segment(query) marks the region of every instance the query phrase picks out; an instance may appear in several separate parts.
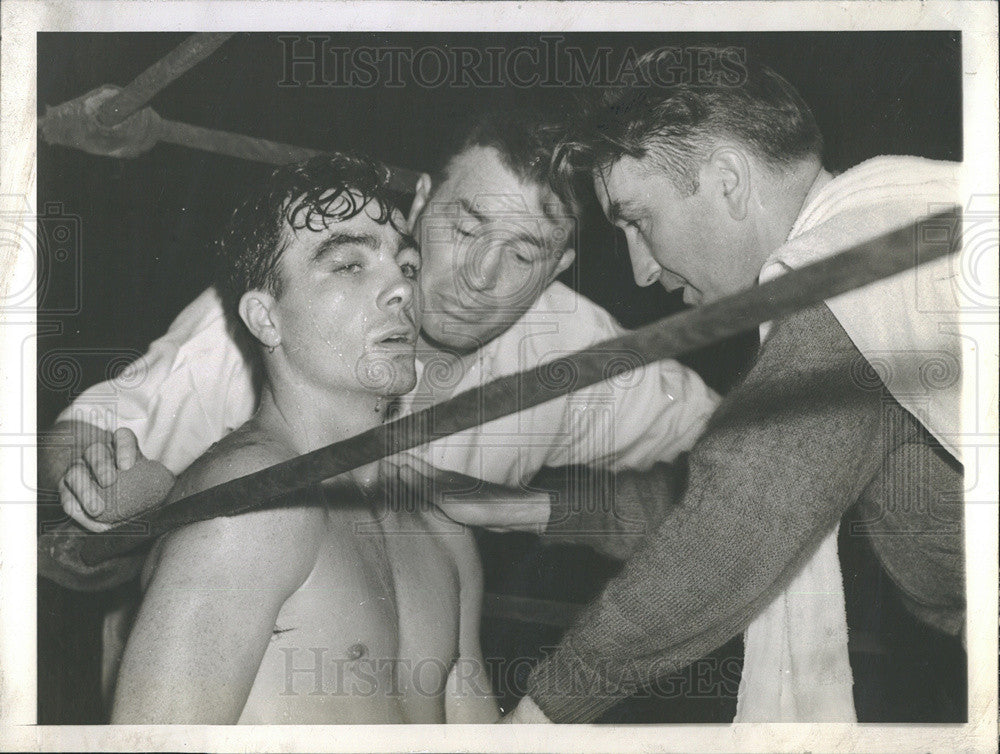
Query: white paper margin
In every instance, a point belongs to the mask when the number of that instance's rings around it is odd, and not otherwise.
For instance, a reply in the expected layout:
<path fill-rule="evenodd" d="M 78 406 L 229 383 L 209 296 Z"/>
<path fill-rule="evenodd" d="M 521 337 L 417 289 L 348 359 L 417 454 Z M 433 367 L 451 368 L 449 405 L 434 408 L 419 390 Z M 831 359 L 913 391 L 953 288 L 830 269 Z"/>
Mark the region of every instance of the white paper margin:
<path fill-rule="evenodd" d="M 32 505 L 0 505 L 0 750 L 329 751 L 333 752 L 458 751 L 502 752 L 593 751 L 997 751 L 997 611 L 998 605 L 997 376 L 995 351 L 986 355 L 988 368 L 971 352 L 964 363 L 966 412 L 986 425 L 988 440 L 980 450 L 976 487 L 967 491 L 968 499 L 994 502 L 966 506 L 969 672 L 969 723 L 962 725 L 845 725 L 841 724 L 572 726 L 35 726 L 35 511 Z M 784 0 L 765 2 L 294 2 L 106 0 L 5 0 L 0 7 L 2 89 L 0 93 L 0 200 L 26 203 L 22 231 L 26 239 L 33 235 L 36 166 L 35 33 L 39 31 L 649 31 L 962 30 L 964 147 L 967 196 L 997 194 L 997 9 L 993 2 L 835 2 Z M 33 317 L 0 310 L 0 501 L 33 499 L 34 460 L 23 449 L 34 444 L 35 413 Z M 6 237 L 0 248 L 0 302 L 11 291 L 28 291 L 34 278 L 34 251 L 27 242 L 16 248 Z M 996 318 L 979 317 L 995 334 Z"/>

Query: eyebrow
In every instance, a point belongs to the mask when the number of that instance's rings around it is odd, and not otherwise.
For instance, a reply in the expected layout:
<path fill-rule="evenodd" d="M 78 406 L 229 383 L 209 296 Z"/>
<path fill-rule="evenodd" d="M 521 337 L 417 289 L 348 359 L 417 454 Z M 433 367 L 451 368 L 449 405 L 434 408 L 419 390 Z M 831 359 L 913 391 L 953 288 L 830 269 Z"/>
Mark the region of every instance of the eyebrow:
<path fill-rule="evenodd" d="M 380 241 L 373 234 L 363 233 L 337 232 L 330 235 L 317 245 L 312 255 L 312 261 L 318 261 L 326 255 L 344 246 L 351 245 L 359 245 L 367 247 L 373 250 L 377 249 Z"/>
<path fill-rule="evenodd" d="M 493 220 L 478 210 L 465 198 L 459 199 L 459 204 L 464 211 L 474 217 L 478 222 L 487 222 Z"/>
<path fill-rule="evenodd" d="M 377 250 L 380 246 L 381 242 L 378 236 L 368 233 L 339 232 L 330 235 L 317 246 L 312 255 L 312 262 L 319 261 L 328 254 L 344 246 L 355 245 L 363 246 L 372 250 Z M 419 253 L 419 246 L 412 235 L 400 232 L 395 253 L 397 255 L 407 249 L 413 249 Z"/>
<path fill-rule="evenodd" d="M 460 198 L 459 203 L 462 209 L 469 214 L 480 223 L 495 222 L 502 222 L 504 218 L 491 217 L 478 210 L 465 198 Z M 520 229 L 515 232 L 510 233 L 512 238 L 523 240 L 545 249 L 544 239 L 540 238 L 529 230 L 524 229 Z"/>
<path fill-rule="evenodd" d="M 410 234 L 400 232 L 395 254 L 398 255 L 404 251 L 409 250 L 413 250 L 420 254 L 420 248 L 415 238 Z"/>

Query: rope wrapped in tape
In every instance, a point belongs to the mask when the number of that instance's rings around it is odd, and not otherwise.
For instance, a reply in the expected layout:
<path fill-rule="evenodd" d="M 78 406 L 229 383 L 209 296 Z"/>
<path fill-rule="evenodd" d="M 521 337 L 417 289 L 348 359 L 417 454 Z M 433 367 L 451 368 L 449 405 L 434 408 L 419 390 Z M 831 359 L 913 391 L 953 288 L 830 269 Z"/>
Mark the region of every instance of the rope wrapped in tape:
<path fill-rule="evenodd" d="M 291 145 L 266 139 L 164 119 L 149 107 L 137 111 L 116 125 L 106 126 L 100 123 L 98 116 L 102 105 L 117 96 L 121 89 L 111 85 L 105 85 L 58 106 L 49 106 L 39 122 L 40 133 L 48 143 L 76 148 L 95 155 L 122 158 L 135 158 L 163 142 L 237 158 L 275 165 L 281 165 L 299 161 L 321 154 L 322 150 Z M 414 170 L 389 166 L 389 188 L 403 194 L 413 194 L 420 173 Z"/>

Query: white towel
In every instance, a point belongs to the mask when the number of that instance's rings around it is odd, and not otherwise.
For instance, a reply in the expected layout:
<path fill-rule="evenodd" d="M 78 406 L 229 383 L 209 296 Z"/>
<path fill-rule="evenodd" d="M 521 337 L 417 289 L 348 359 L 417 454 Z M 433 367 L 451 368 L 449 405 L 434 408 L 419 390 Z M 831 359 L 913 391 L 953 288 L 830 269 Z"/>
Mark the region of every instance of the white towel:
<path fill-rule="evenodd" d="M 856 722 L 852 688 L 853 682 L 848 655 L 848 639 L 843 590 L 835 529 L 823 542 L 792 582 L 748 627 L 744 635 L 744 663 L 734 722 Z"/>
<path fill-rule="evenodd" d="M 792 582 L 746 629 L 743 672 L 734 722 L 855 722 L 843 587 L 834 528 Z M 953 313 L 957 310 L 952 259 L 942 260 L 829 300 L 827 305 L 897 401 L 906 408 L 959 460 L 960 370 L 962 352 Z M 907 157 L 881 157 L 866 162 L 833 179 L 822 172 L 810 192 L 786 243 L 772 254 L 761 271 L 761 282 L 932 214 L 958 201 L 958 164 Z M 761 341 L 767 337 L 768 325 L 761 327 Z"/>

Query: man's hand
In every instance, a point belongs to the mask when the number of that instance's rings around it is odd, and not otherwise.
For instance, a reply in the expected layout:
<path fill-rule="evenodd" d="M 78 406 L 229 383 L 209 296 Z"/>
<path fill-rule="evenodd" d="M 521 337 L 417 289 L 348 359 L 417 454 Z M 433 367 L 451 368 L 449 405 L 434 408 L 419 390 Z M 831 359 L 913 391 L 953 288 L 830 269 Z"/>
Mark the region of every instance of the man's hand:
<path fill-rule="evenodd" d="M 414 453 L 405 452 L 384 458 L 379 463 L 379 475 L 392 488 L 396 488 L 399 494 L 414 496 L 431 502 L 437 506 L 450 518 L 457 522 L 498 531 L 524 531 L 539 532 L 548 523 L 550 512 L 550 500 L 547 493 L 518 489 L 474 478 L 458 472 L 437 469 Z"/>
<path fill-rule="evenodd" d="M 503 717 L 499 722 L 507 724 L 544 723 L 553 723 L 529 696 L 525 696 L 520 701 L 515 709 Z"/>
<path fill-rule="evenodd" d="M 72 519 L 90 531 L 104 531 L 116 523 L 156 508 L 167 496 L 176 478 L 163 464 L 146 458 L 140 451 L 135 434 L 130 429 L 122 428 L 115 431 L 109 442 L 98 442 L 88 446 L 80 458 L 71 464 L 59 481 L 58 490 L 63 509 Z"/>

